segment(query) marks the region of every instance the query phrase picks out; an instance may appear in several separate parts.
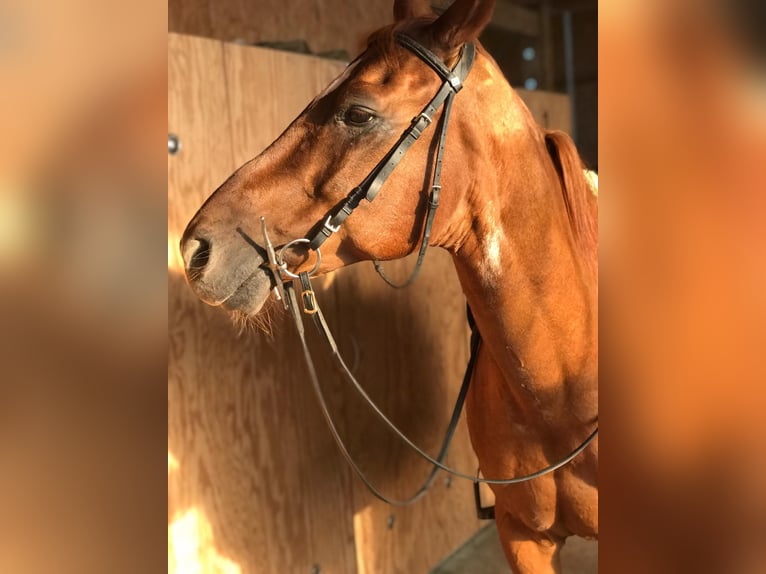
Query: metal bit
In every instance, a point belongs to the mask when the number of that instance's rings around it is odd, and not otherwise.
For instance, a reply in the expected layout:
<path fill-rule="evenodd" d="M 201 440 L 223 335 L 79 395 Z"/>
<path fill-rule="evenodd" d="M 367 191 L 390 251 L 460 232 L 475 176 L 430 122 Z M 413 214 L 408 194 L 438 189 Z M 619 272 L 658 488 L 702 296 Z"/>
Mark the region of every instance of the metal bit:
<path fill-rule="evenodd" d="M 275 285 L 272 290 L 274 295 L 277 300 L 282 301 L 284 308 L 288 310 L 288 302 L 284 290 L 282 277 L 280 268 L 277 261 L 275 249 L 269 237 L 266 226 L 265 217 L 261 217 L 260 220 L 268 258 L 268 267 L 275 281 Z"/>

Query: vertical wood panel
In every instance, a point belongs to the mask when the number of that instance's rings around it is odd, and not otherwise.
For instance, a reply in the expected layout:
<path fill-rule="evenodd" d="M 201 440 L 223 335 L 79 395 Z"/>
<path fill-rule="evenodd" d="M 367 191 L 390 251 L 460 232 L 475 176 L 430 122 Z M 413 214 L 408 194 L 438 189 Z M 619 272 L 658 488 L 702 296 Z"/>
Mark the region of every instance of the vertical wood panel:
<path fill-rule="evenodd" d="M 172 32 L 210 37 L 226 41 L 243 40 L 249 43 L 300 40 L 306 41 L 314 54 L 332 50 L 345 50 L 352 55 L 359 51 L 367 34 L 384 25 L 393 22 L 393 2 L 389 0 L 367 0 L 363 2 L 350 2 L 344 0 L 203 0 L 170 0 L 168 6 L 168 29 Z"/>
<path fill-rule="evenodd" d="M 229 556 L 233 552 L 225 542 L 228 533 L 217 520 L 222 513 L 219 492 L 211 478 L 220 472 L 210 452 L 214 452 L 216 436 L 201 419 L 207 414 L 206 391 L 215 387 L 215 375 L 206 368 L 203 350 L 207 338 L 215 339 L 215 324 L 206 325 L 206 315 L 182 280 L 178 241 L 186 223 L 218 180 L 233 168 L 228 118 L 219 113 L 226 105 L 226 89 L 223 68 L 223 51 L 219 42 L 170 35 L 168 41 L 168 131 L 179 135 L 182 147 L 180 154 L 168 158 L 168 433 L 169 483 L 168 487 L 169 555 L 168 565 L 171 572 L 181 571 L 198 562 L 204 571 L 216 571 L 212 564 L 231 564 Z M 192 549 L 195 544 L 204 548 Z"/>
<path fill-rule="evenodd" d="M 325 425 L 309 385 L 298 343 L 286 314 L 276 310 L 273 315 L 274 338 L 270 340 L 268 350 L 261 345 L 255 349 L 254 353 L 268 352 L 269 356 L 261 358 L 282 366 L 282 372 L 265 382 L 281 390 L 290 402 L 289 418 L 282 421 L 282 425 L 290 425 L 295 436 L 295 443 L 275 439 L 275 448 L 281 449 L 282 459 L 289 459 L 300 453 L 303 465 L 296 469 L 295 484 L 285 492 L 294 507 L 294 519 L 303 521 L 304 527 L 301 541 L 296 541 L 294 569 L 286 570 L 284 564 L 273 572 L 310 572 L 313 564 L 321 565 L 322 572 L 356 572 L 352 514 L 351 485 L 349 471 L 339 454 Z M 233 151 L 238 166 L 258 154 L 273 141 L 317 93 L 345 68 L 345 64 L 270 50 L 225 44 L 224 49 L 232 126 Z M 317 368 L 331 396 L 337 395 L 334 367 L 326 360 L 318 356 Z M 282 490 L 290 485 L 275 483 L 272 487 Z"/>
<path fill-rule="evenodd" d="M 314 97 L 345 69 L 346 65 L 341 62 L 268 49 L 225 44 L 226 70 L 230 87 L 229 98 L 232 117 L 232 139 L 236 163 L 240 165 L 256 156 L 272 142 L 307 105 Z"/>
<path fill-rule="evenodd" d="M 183 533 L 171 554 L 196 541 L 204 547 L 193 557 L 203 572 L 279 573 L 286 572 L 307 573 L 318 563 L 324 572 L 355 573 L 351 504 L 346 471 L 320 419 L 301 370 L 296 368 L 297 341 L 285 322 L 276 320 L 274 339 L 260 333 L 241 334 L 223 312 L 199 303 L 176 269 L 169 269 L 169 450 L 177 467 L 170 473 L 169 496 L 171 531 Z M 183 150 L 169 159 L 169 242 L 176 243 L 184 226 L 202 202 L 235 168 L 244 153 L 239 146 L 233 155 L 231 117 L 243 120 L 241 108 L 230 109 L 229 93 L 256 92 L 269 82 L 269 75 L 227 78 L 223 46 L 218 42 L 170 36 L 170 128 L 181 136 Z M 296 110 L 279 108 L 279 98 L 268 97 L 271 122 L 254 124 L 262 141 L 271 141 Z M 292 85 L 293 96 L 307 102 L 319 88 L 312 85 Z"/>
<path fill-rule="evenodd" d="M 231 144 L 226 85 L 223 64 L 223 50 L 221 42 L 170 34 L 168 40 L 168 131 L 181 137 L 182 150 L 178 155 L 168 156 L 169 216 L 169 230 L 179 234 L 201 203 L 234 168 Z"/>
<path fill-rule="evenodd" d="M 572 119 L 572 112 L 570 99 L 567 95 L 552 92 L 540 91 L 530 91 L 518 89 L 517 92 L 539 124 L 546 129 L 556 129 L 571 133 Z"/>
<path fill-rule="evenodd" d="M 447 425 L 468 358 L 468 331 L 465 319 L 465 302 L 448 253 L 435 249 L 429 252 L 416 287 L 401 291 L 391 289 L 379 279 L 369 263 L 352 267 L 338 274 L 331 324 L 347 344 L 352 337 L 359 351 L 358 376 L 370 394 L 410 438 L 431 453 L 437 451 Z M 354 484 L 355 519 L 359 573 L 426 573 L 480 527 L 474 513 L 471 483 L 454 480 L 449 486 L 442 474 L 429 494 L 414 506 L 403 508 L 389 507 L 376 499 L 356 480 Z M 398 497 L 410 496 L 428 474 L 429 467 L 384 429 L 376 418 L 357 401 L 349 400 L 347 429 L 352 441 L 352 451 L 385 492 Z M 476 467 L 476 460 L 469 443 L 465 422 L 461 422 L 448 458 L 448 463 L 469 472 Z M 386 265 L 391 274 L 403 279 L 415 261 L 411 258 Z M 352 293 L 354 304 L 348 304 Z"/>

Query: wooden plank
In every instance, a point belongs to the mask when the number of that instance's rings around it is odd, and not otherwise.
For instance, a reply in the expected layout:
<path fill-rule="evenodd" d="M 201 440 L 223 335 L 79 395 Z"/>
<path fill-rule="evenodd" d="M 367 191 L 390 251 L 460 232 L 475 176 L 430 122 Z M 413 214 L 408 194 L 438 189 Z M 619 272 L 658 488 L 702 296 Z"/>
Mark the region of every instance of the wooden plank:
<path fill-rule="evenodd" d="M 292 0 L 288 3 L 281 0 L 182 0 L 170 0 L 168 16 L 168 31 L 210 37 L 231 42 L 237 40 L 249 43 L 272 41 L 305 40 L 314 53 L 343 49 L 353 56 L 359 51 L 367 34 L 393 21 L 392 0 L 379 0 L 364 2 L 348 2 L 344 0 Z"/>
<path fill-rule="evenodd" d="M 178 242 L 185 225 L 206 196 L 233 167 L 230 144 L 228 115 L 219 112 L 227 107 L 222 47 L 218 42 L 170 35 L 168 41 L 168 131 L 178 135 L 182 144 L 181 152 L 168 158 L 168 256 L 168 465 L 168 562 L 169 572 L 180 572 L 191 567 L 207 573 L 229 565 L 229 571 L 237 573 L 236 548 L 227 541 L 227 506 L 221 499 L 222 466 L 216 456 L 218 436 L 207 423 L 217 411 L 209 407 L 208 394 L 217 387 L 217 376 L 207 365 L 206 341 L 210 340 L 215 351 L 217 338 L 228 329 L 197 302 L 183 280 Z"/>
<path fill-rule="evenodd" d="M 218 38 L 213 27 L 211 16 L 211 11 L 214 12 L 213 7 L 209 0 L 168 0 L 168 32 L 183 32 L 199 36 L 213 38 Z M 232 0 L 226 0 L 220 4 L 226 4 Z"/>
<path fill-rule="evenodd" d="M 240 165 L 256 156 L 272 142 L 306 106 L 314 97 L 345 69 L 346 63 L 321 58 L 262 48 L 225 44 L 227 75 L 229 79 L 229 98 L 232 117 L 232 139 L 236 163 Z"/>
<path fill-rule="evenodd" d="M 509 0 L 498 0 L 496 4 L 492 20 L 492 24 L 503 28 L 508 31 L 532 37 L 538 37 L 541 32 L 541 24 L 539 12 L 521 6 Z"/>
<path fill-rule="evenodd" d="M 431 453 L 435 453 L 443 436 L 468 358 L 468 331 L 465 319 L 465 301 L 448 253 L 434 248 L 428 255 L 416 287 L 405 291 L 392 290 L 377 277 L 370 265 L 358 265 L 338 273 L 334 286 L 336 292 L 330 322 L 358 351 L 357 375 L 370 394 L 411 439 Z M 480 525 L 475 516 L 471 483 L 460 481 L 448 483 L 443 474 L 428 495 L 414 506 L 403 508 L 390 507 L 374 498 L 357 480 L 354 484 L 355 514 L 354 518 L 359 573 L 427 572 L 474 533 Z M 428 467 L 381 426 L 357 400 L 347 406 L 347 430 L 352 440 L 352 452 L 385 492 L 400 498 L 412 494 L 428 473 Z M 448 463 L 471 473 L 477 466 L 465 425 L 462 421 L 448 458 Z M 403 278 L 415 263 L 411 257 L 406 260 L 386 264 L 392 275 Z M 354 305 L 347 304 L 353 293 Z"/>
<path fill-rule="evenodd" d="M 418 288 L 401 292 L 387 288 L 368 265 L 357 265 L 332 275 L 317 291 L 329 321 L 336 333 L 341 350 L 357 367 L 360 378 L 393 418 L 411 431 L 413 437 L 434 452 L 445 428 L 467 359 L 468 343 L 463 297 L 448 254 L 434 250 L 427 260 Z M 393 530 L 387 527 L 392 508 L 374 499 L 356 478 L 349 486 L 354 494 L 347 518 L 353 517 L 353 529 L 348 539 L 355 539 L 358 572 L 416 572 L 428 570 L 476 530 L 470 485 L 438 485 L 426 500 L 405 511 L 397 511 Z M 343 65 L 314 58 L 261 49 L 226 46 L 227 72 L 231 85 L 259 85 L 259 90 L 230 90 L 234 145 L 237 164 L 250 159 L 271 141 L 260 129 L 265 126 L 277 135 L 312 97 L 301 90 L 301 86 L 311 85 L 316 93 L 342 71 Z M 319 372 L 328 388 L 353 453 L 387 489 L 404 494 L 426 474 L 425 466 L 405 452 L 339 378 L 331 365 L 320 365 Z M 303 395 L 306 418 L 298 427 L 308 441 L 329 441 L 327 429 L 315 427 L 312 421 L 317 412 L 312 396 Z M 316 540 L 309 541 L 318 557 L 324 548 L 331 555 L 342 555 L 326 540 L 320 540 L 328 520 L 327 510 L 314 509 L 307 519 L 314 522 Z M 468 469 L 476 467 L 465 428 L 460 428 L 450 460 Z M 389 264 L 393 274 L 411 268 L 411 260 Z M 294 347 L 285 350 L 286 360 L 299 360 Z M 392 482 L 391 469 L 397 468 L 398 478 Z M 340 478 L 348 471 L 342 465 L 338 470 Z M 415 430 L 411 419 L 422 417 Z M 313 341 L 315 349 L 322 350 L 319 341 Z M 275 114 L 274 105 L 286 113 Z M 333 524 L 343 524 L 336 517 Z"/>
<path fill-rule="evenodd" d="M 290 403 L 280 424 L 291 427 L 295 442 L 288 442 L 283 438 L 273 437 L 275 447 L 281 449 L 282 464 L 294 465 L 294 483 L 275 482 L 273 486 L 290 500 L 292 519 L 301 524 L 301 541 L 292 541 L 291 558 L 275 565 L 274 572 L 310 572 L 313 565 L 318 564 L 324 572 L 356 572 L 349 470 L 339 454 L 326 427 L 309 386 L 299 347 L 286 314 L 278 313 L 273 317 L 276 335 L 267 346 L 260 342 L 253 350 L 261 360 L 273 364 L 275 375 L 257 382 L 260 387 L 269 385 L 279 389 L 280 397 Z M 226 44 L 224 48 L 232 124 L 232 140 L 237 166 L 257 155 L 274 140 L 315 95 L 346 67 L 342 63 L 271 50 Z M 330 397 L 330 407 L 336 406 L 340 381 L 326 356 L 319 356 L 317 369 Z M 260 472 L 269 473 L 269 465 L 264 465 Z M 321 293 L 321 279 L 316 288 Z"/>
<path fill-rule="evenodd" d="M 190 563 L 204 572 L 310 572 L 315 563 L 327 572 L 355 572 L 352 522 L 346 469 L 320 419 L 301 369 L 295 368 L 297 342 L 285 322 L 275 321 L 285 332 L 277 340 L 258 333 L 241 334 L 224 313 L 200 303 L 184 283 L 177 266 L 169 265 L 169 454 L 174 460 L 169 487 L 170 553 L 176 564 Z M 258 109 L 263 104 L 230 99 L 228 94 L 255 93 L 270 81 L 255 65 L 248 75 L 235 71 L 236 47 L 226 47 L 207 40 L 171 37 L 170 128 L 180 134 L 184 150 L 169 160 L 169 238 L 169 248 L 203 199 L 237 167 L 234 156 L 250 155 L 229 119 L 247 120 L 241 108 Z M 270 95 L 272 122 L 257 126 L 258 145 L 272 140 L 296 110 L 278 105 L 285 97 Z M 304 84 L 286 89 L 305 102 L 312 98 L 320 86 Z M 183 548 L 198 546 L 191 558 L 182 554 Z M 237 140 L 236 153 L 232 154 L 232 141 Z M 330 367 L 319 363 L 325 373 Z"/>
<path fill-rule="evenodd" d="M 178 155 L 168 156 L 169 216 L 169 227 L 180 239 L 180 234 L 188 221 L 202 202 L 233 169 L 230 134 L 231 129 L 228 114 L 220 112 L 227 109 L 226 84 L 223 67 L 223 52 L 221 42 L 170 34 L 168 40 L 168 131 L 179 136 L 183 148 Z"/>
<path fill-rule="evenodd" d="M 556 54 L 555 52 L 556 42 L 554 36 L 554 30 L 553 13 L 551 0 L 540 0 L 540 9 L 539 13 L 540 17 L 540 56 L 542 60 L 542 79 L 540 86 L 546 90 L 555 90 L 555 71 Z"/>
<path fill-rule="evenodd" d="M 570 133 L 572 124 L 572 112 L 570 99 L 568 95 L 559 93 L 542 91 L 529 91 L 521 89 L 515 90 L 523 100 L 539 124 L 546 129 L 552 129 L 560 130 Z"/>
<path fill-rule="evenodd" d="M 314 52 L 343 49 L 353 56 L 359 51 L 366 36 L 374 30 L 393 21 L 391 0 L 381 0 L 353 3 L 342 0 L 303 1 L 259 0 L 258 4 L 250 0 L 168 0 L 168 31 L 214 38 L 226 41 L 242 40 L 248 43 L 282 41 L 305 40 Z M 493 24 L 506 30 L 531 37 L 539 37 L 541 25 L 538 12 L 509 0 L 498 0 L 492 20 Z M 445 10 L 452 0 L 435 0 L 430 3 L 438 11 Z"/>
<path fill-rule="evenodd" d="M 368 263 L 338 271 L 319 294 L 328 319 L 347 357 L 358 357 L 357 374 L 370 393 L 417 442 L 434 453 L 446 427 L 468 357 L 468 337 L 463 296 L 448 253 L 431 250 L 416 288 L 397 292 L 384 284 Z M 409 509 L 393 509 L 374 498 L 358 480 L 353 479 L 354 528 L 358 572 L 426 572 L 480 527 L 474 516 L 471 484 L 462 482 L 448 486 L 441 480 L 427 498 Z M 264 123 L 278 133 L 310 101 L 295 87 L 310 82 L 323 86 L 342 70 L 342 66 L 308 57 L 253 48 L 227 47 L 230 80 L 238 74 L 262 74 L 259 85 L 264 89 L 260 94 L 251 90 L 230 94 L 237 102 L 233 118 L 235 149 L 248 150 L 237 162 L 249 159 L 257 148 L 267 144 L 251 128 Z M 377 419 L 347 387 L 341 386 L 332 368 L 324 370 L 325 380 L 335 382 L 336 407 L 347 415 L 343 426 L 353 454 L 388 491 L 402 497 L 413 490 L 429 469 L 386 432 Z M 460 427 L 449 462 L 469 471 L 477 466 L 464 425 Z M 270 98 L 293 111 L 287 118 L 269 118 L 264 101 Z M 414 263 L 412 259 L 388 264 L 392 273 L 404 276 Z M 391 515 L 395 515 L 393 529 L 387 525 Z M 311 400 L 306 411 L 317 411 Z"/>

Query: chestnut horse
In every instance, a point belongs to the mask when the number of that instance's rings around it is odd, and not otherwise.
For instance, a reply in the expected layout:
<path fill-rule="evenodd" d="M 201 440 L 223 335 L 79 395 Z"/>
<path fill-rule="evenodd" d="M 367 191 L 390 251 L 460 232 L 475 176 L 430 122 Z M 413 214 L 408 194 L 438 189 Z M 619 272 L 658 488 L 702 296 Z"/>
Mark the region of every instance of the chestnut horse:
<path fill-rule="evenodd" d="M 404 33 L 434 53 L 449 69 L 457 64 L 466 43 L 477 44 L 474 64 L 454 100 L 443 158 L 441 206 L 433 221 L 429 243 L 449 250 L 482 338 L 466 403 L 470 436 L 484 476 L 502 478 L 531 473 L 567 456 L 592 432 L 597 423 L 597 201 L 584 174 L 579 156 L 568 136 L 540 128 L 490 56 L 475 41 L 492 16 L 494 1 L 457 0 L 438 18 L 431 12 L 428 1 L 397 0 L 394 6 L 395 24 L 372 35 L 364 52 L 328 89 L 321 93 L 269 148 L 236 171 L 205 203 L 188 226 L 181 243 L 189 283 L 201 300 L 250 316 L 260 311 L 274 285 L 263 247 L 250 238 L 261 238 L 260 218 L 265 215 L 272 241 L 279 246 L 313 232 L 346 198 L 349 191 L 370 174 L 444 82 L 418 55 L 395 40 Z M 567 536 L 597 537 L 597 439 L 562 469 L 520 484 L 494 485 L 497 526 L 508 561 L 516 574 L 560 572 L 559 552 Z M 363 260 L 391 260 L 415 251 L 429 207 L 423 181 L 438 143 L 437 127 L 430 126 L 431 133 L 415 141 L 382 186 L 376 202 L 360 201 L 357 210 L 322 244 L 321 274 Z M 310 251 L 290 248 L 284 262 L 296 273 L 316 265 Z"/>

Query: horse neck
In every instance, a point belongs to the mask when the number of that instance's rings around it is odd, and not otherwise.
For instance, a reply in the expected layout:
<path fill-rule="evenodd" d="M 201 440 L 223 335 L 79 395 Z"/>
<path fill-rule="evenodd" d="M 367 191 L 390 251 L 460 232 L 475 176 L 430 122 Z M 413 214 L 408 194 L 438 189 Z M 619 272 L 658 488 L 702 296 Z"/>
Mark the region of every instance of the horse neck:
<path fill-rule="evenodd" d="M 515 120 L 526 125 L 503 137 L 487 138 L 482 152 L 467 188 L 465 207 L 470 216 L 460 241 L 446 248 L 452 252 L 458 275 L 482 336 L 483 345 L 489 350 L 500 381 L 518 400 L 529 403 L 553 421 L 562 416 L 588 420 L 597 415 L 597 281 L 595 265 L 589 264 L 575 240 L 556 170 L 546 149 L 544 137 L 523 105 L 516 101 L 520 116 Z"/>

